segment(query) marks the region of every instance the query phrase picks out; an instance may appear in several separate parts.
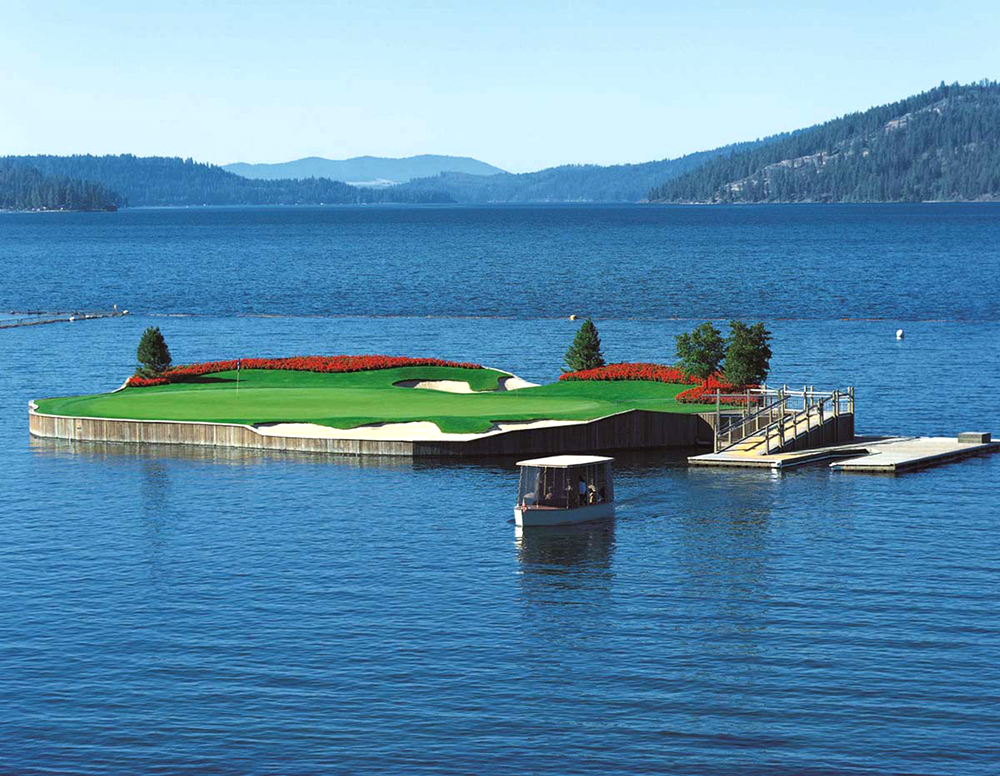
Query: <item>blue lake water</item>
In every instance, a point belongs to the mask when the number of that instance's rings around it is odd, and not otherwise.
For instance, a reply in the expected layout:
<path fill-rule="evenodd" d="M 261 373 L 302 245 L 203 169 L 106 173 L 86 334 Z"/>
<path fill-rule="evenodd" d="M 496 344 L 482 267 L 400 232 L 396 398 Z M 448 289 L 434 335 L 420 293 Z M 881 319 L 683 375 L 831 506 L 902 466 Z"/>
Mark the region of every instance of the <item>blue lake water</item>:
<path fill-rule="evenodd" d="M 707 318 L 765 319 L 774 333 L 773 381 L 858 387 L 858 431 L 948 435 L 971 428 L 1000 432 L 1000 206 L 334 208 L 159 210 L 84 215 L 0 214 L 0 311 L 129 308 L 131 317 L 0 330 L 0 773 L 438 774 L 996 774 L 1000 768 L 999 454 L 895 478 L 834 474 L 822 465 L 782 474 L 688 469 L 677 452 L 626 454 L 617 467 L 618 517 L 612 525 L 516 533 L 510 517 L 517 477 L 512 461 L 444 462 L 68 444 L 28 439 L 26 404 L 31 397 L 113 389 L 131 371 L 137 339 L 145 325 L 159 324 L 179 362 L 244 355 L 383 352 L 481 361 L 538 381 L 554 380 L 575 326 L 568 313 L 595 315 L 609 360 L 672 360 L 674 335 Z"/>

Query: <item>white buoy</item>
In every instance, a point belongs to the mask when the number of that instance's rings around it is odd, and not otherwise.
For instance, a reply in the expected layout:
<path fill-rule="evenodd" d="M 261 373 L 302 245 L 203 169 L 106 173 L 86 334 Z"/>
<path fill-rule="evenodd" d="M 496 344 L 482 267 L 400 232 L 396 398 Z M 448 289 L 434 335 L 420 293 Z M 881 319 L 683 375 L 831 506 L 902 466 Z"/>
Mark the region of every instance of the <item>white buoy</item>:
<path fill-rule="evenodd" d="M 572 314 L 569 316 L 569 320 L 573 321 L 577 320 L 577 316 L 578 317 L 576 314 Z"/>
<path fill-rule="evenodd" d="M 896 339 L 901 341 L 904 337 L 904 330 L 900 328 L 896 330 Z"/>
<path fill-rule="evenodd" d="M 69 321 L 71 322 L 75 322 L 76 319 L 75 316 L 70 316 Z"/>

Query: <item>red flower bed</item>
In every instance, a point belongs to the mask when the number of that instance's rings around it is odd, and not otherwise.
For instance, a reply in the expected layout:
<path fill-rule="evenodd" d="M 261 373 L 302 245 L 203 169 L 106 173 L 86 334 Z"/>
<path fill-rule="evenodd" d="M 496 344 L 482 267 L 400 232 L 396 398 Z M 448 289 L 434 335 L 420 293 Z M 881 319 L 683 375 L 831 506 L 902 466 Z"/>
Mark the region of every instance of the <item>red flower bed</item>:
<path fill-rule="evenodd" d="M 145 387 L 168 384 L 171 381 L 164 377 L 148 378 L 134 375 L 127 379 L 126 387 Z"/>
<path fill-rule="evenodd" d="M 661 365 L 650 363 L 616 363 L 593 369 L 561 374 L 560 380 L 609 381 L 636 380 L 655 381 L 673 384 L 682 384 L 695 385 L 699 383 L 699 379 L 685 373 L 677 367 Z"/>
<path fill-rule="evenodd" d="M 306 371 L 326 373 L 339 373 L 367 371 L 416 366 L 434 366 L 476 369 L 483 369 L 480 364 L 448 361 L 434 358 L 413 358 L 378 355 L 359 356 L 306 356 L 283 358 L 254 358 L 242 359 L 240 366 L 245 369 Z M 128 379 L 127 387 L 143 387 L 168 384 L 203 375 L 236 370 L 238 362 L 234 359 L 178 366 L 157 377 L 151 378 L 134 375 Z"/>
<path fill-rule="evenodd" d="M 722 379 L 721 375 L 714 375 L 701 384 L 683 391 L 676 396 L 677 401 L 684 403 L 714 403 L 717 391 L 729 395 L 723 402 L 728 405 L 746 405 L 745 388 L 729 384 Z"/>
<path fill-rule="evenodd" d="M 746 404 L 745 395 L 739 396 L 746 389 L 726 383 L 721 374 L 717 374 L 704 381 L 698 378 L 687 374 L 677 367 L 646 363 L 617 363 L 593 369 L 561 374 L 560 380 L 607 381 L 640 380 L 694 386 L 679 393 L 676 398 L 681 403 L 714 403 L 717 390 L 724 394 L 737 395 L 726 399 L 726 405 Z"/>

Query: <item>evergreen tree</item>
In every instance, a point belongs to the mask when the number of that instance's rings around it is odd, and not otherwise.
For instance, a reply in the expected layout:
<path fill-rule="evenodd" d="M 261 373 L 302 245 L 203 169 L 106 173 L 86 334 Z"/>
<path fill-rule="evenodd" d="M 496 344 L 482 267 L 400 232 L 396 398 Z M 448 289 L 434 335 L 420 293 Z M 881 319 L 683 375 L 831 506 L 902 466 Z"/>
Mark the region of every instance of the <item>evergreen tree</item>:
<path fill-rule="evenodd" d="M 676 336 L 676 351 L 680 367 L 688 374 L 705 380 L 718 371 L 725 354 L 725 342 L 720 331 L 708 321 L 696 328 L 690 333 L 683 333 Z"/>
<path fill-rule="evenodd" d="M 762 322 L 750 326 L 743 322 L 734 320 L 730 322 L 731 333 L 727 343 L 724 375 L 727 382 L 735 386 L 759 385 L 766 379 L 769 369 L 769 363 L 772 353 L 770 346 L 771 332 L 767 330 Z"/>
<path fill-rule="evenodd" d="M 601 350 L 601 344 L 597 328 L 589 317 L 582 324 L 565 356 L 565 362 L 570 372 L 574 372 L 601 367 L 606 364 Z"/>
<path fill-rule="evenodd" d="M 0 158 L 0 210 L 116 210 L 120 202 L 120 197 L 100 184 L 57 176 L 46 176 L 35 168 Z"/>
<path fill-rule="evenodd" d="M 148 376 L 156 376 L 167 370 L 170 366 L 172 361 L 170 353 L 164 338 L 158 327 L 148 327 L 143 333 L 137 349 L 137 357 L 139 364 L 137 373 Z"/>

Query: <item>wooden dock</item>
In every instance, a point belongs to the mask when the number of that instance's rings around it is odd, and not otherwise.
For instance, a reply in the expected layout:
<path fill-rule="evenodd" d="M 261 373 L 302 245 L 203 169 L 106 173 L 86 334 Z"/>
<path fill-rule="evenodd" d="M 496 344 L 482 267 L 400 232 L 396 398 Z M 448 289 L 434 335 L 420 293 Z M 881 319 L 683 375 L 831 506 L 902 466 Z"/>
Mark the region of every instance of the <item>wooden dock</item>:
<path fill-rule="evenodd" d="M 689 457 L 688 462 L 693 465 L 756 468 L 778 470 L 833 459 L 829 465 L 832 470 L 851 472 L 894 474 L 1000 450 L 1000 442 L 961 442 L 955 437 L 898 437 L 859 437 L 847 443 L 816 447 L 767 455 L 749 455 L 740 450 L 730 450 Z"/>
<path fill-rule="evenodd" d="M 997 452 L 1000 448 L 1000 442 L 960 442 L 954 437 L 910 437 L 898 438 L 875 445 L 864 455 L 832 462 L 829 467 L 838 471 L 877 473 L 897 473 L 939 464 L 985 453 Z"/>

